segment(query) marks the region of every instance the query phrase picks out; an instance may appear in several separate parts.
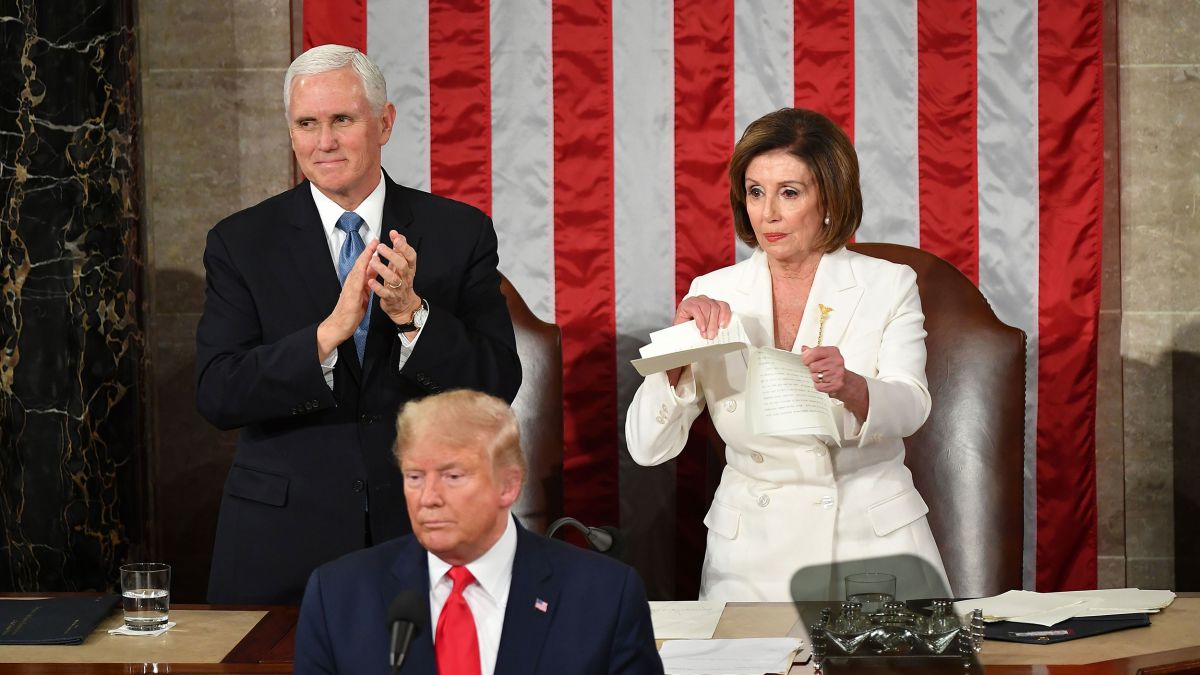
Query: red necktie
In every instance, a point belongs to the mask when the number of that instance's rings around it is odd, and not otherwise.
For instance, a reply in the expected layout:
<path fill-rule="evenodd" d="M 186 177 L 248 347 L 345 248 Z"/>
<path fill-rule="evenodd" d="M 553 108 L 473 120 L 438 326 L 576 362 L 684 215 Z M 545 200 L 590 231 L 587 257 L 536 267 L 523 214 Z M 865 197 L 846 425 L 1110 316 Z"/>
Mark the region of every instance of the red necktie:
<path fill-rule="evenodd" d="M 464 588 L 476 581 L 468 569 L 461 566 L 452 566 L 448 573 L 453 583 L 453 588 L 443 607 L 439 617 L 435 639 L 435 649 L 439 675 L 480 675 L 480 655 L 475 623 L 470 609 L 463 595 Z"/>

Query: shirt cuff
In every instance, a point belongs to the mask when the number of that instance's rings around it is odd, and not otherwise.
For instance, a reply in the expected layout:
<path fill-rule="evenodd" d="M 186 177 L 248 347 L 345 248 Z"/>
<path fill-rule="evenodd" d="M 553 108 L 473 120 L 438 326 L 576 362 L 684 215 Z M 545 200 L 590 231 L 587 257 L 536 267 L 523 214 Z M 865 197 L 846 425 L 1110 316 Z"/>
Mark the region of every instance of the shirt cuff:
<path fill-rule="evenodd" d="M 414 337 L 410 340 L 405 333 L 399 332 L 398 335 L 401 346 L 398 362 L 398 369 L 402 369 L 407 361 L 421 336 L 424 326 L 417 330 Z M 431 316 L 427 318 L 425 325 L 427 325 Z"/>
<path fill-rule="evenodd" d="M 333 391 L 334 385 L 334 371 L 338 358 L 338 350 L 335 348 L 327 358 L 320 363 L 323 377 L 328 387 Z"/>

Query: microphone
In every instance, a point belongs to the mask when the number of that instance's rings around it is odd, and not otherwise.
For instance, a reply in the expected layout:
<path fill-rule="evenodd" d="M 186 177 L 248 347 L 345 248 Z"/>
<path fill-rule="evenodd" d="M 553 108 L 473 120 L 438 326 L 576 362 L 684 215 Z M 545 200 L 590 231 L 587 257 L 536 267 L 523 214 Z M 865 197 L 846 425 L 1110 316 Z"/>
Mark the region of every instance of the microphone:
<path fill-rule="evenodd" d="M 579 521 L 570 517 L 564 517 L 556 520 L 548 527 L 546 536 L 552 538 L 557 530 L 564 525 L 569 525 L 584 535 L 591 549 L 619 560 L 624 560 L 625 550 L 625 536 L 618 528 L 611 526 L 589 527 L 584 525 Z"/>
<path fill-rule="evenodd" d="M 427 611 L 421 594 L 413 591 L 401 591 L 391 603 L 388 613 L 388 619 L 390 626 L 390 647 L 389 658 L 390 672 L 394 675 L 398 672 L 406 656 L 408 648 L 415 634 L 423 614 Z"/>

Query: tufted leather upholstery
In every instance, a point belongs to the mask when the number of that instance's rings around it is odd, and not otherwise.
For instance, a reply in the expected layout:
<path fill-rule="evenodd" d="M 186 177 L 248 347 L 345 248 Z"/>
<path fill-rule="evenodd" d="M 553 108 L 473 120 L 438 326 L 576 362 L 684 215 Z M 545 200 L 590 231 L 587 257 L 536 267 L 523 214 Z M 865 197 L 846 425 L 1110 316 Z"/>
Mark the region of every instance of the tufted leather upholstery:
<path fill-rule="evenodd" d="M 926 371 L 933 404 L 929 418 L 918 432 L 905 440 L 906 461 L 929 508 L 928 518 L 941 552 L 953 591 L 959 597 L 986 596 L 1022 587 L 1023 508 L 1022 494 L 1025 370 L 1025 333 L 1000 321 L 976 286 L 952 265 L 933 254 L 903 245 L 870 243 L 850 245 L 855 252 L 911 266 L 916 273 L 925 317 L 928 359 Z"/>
<path fill-rule="evenodd" d="M 514 328 L 518 353 L 522 368 L 522 383 L 512 407 L 519 421 L 521 440 L 528 467 L 525 484 L 513 511 L 523 525 L 535 532 L 544 533 L 548 524 L 562 514 L 563 439 L 562 426 L 562 362 L 561 333 L 556 324 L 543 322 L 535 316 L 508 280 L 501 277 L 501 290 L 506 299 Z"/>

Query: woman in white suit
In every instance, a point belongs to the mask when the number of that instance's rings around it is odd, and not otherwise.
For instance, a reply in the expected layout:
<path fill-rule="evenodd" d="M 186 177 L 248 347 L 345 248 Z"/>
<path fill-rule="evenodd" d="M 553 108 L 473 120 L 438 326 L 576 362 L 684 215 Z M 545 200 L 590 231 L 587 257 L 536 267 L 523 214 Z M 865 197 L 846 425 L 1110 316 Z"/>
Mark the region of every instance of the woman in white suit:
<path fill-rule="evenodd" d="M 923 319 L 914 272 L 908 267 L 850 252 L 844 248 L 862 221 L 862 204 L 857 156 L 849 139 L 832 121 L 812 111 L 785 108 L 751 123 L 734 150 L 729 171 L 734 228 L 739 239 L 756 249 L 750 259 L 696 278 L 676 312 L 674 324 L 695 320 L 704 337 L 712 337 L 737 313 L 751 343 L 801 353 L 818 390 L 831 396 L 842 444 L 817 436 L 769 436 L 750 433 L 745 402 L 745 359 L 740 351 L 647 377 L 634 397 L 627 418 L 626 433 L 630 454 L 641 465 L 656 465 L 676 457 L 684 447 L 691 424 L 705 407 L 726 445 L 727 465 L 705 521 L 708 531 L 700 599 L 739 601 L 784 601 L 794 598 L 841 599 L 844 575 L 859 571 L 890 571 L 897 575 L 897 598 L 940 597 L 950 594 L 943 565 L 925 516 L 928 510 L 904 464 L 903 438 L 917 431 L 929 413 Z M 829 311 L 821 322 L 821 304 Z"/>

